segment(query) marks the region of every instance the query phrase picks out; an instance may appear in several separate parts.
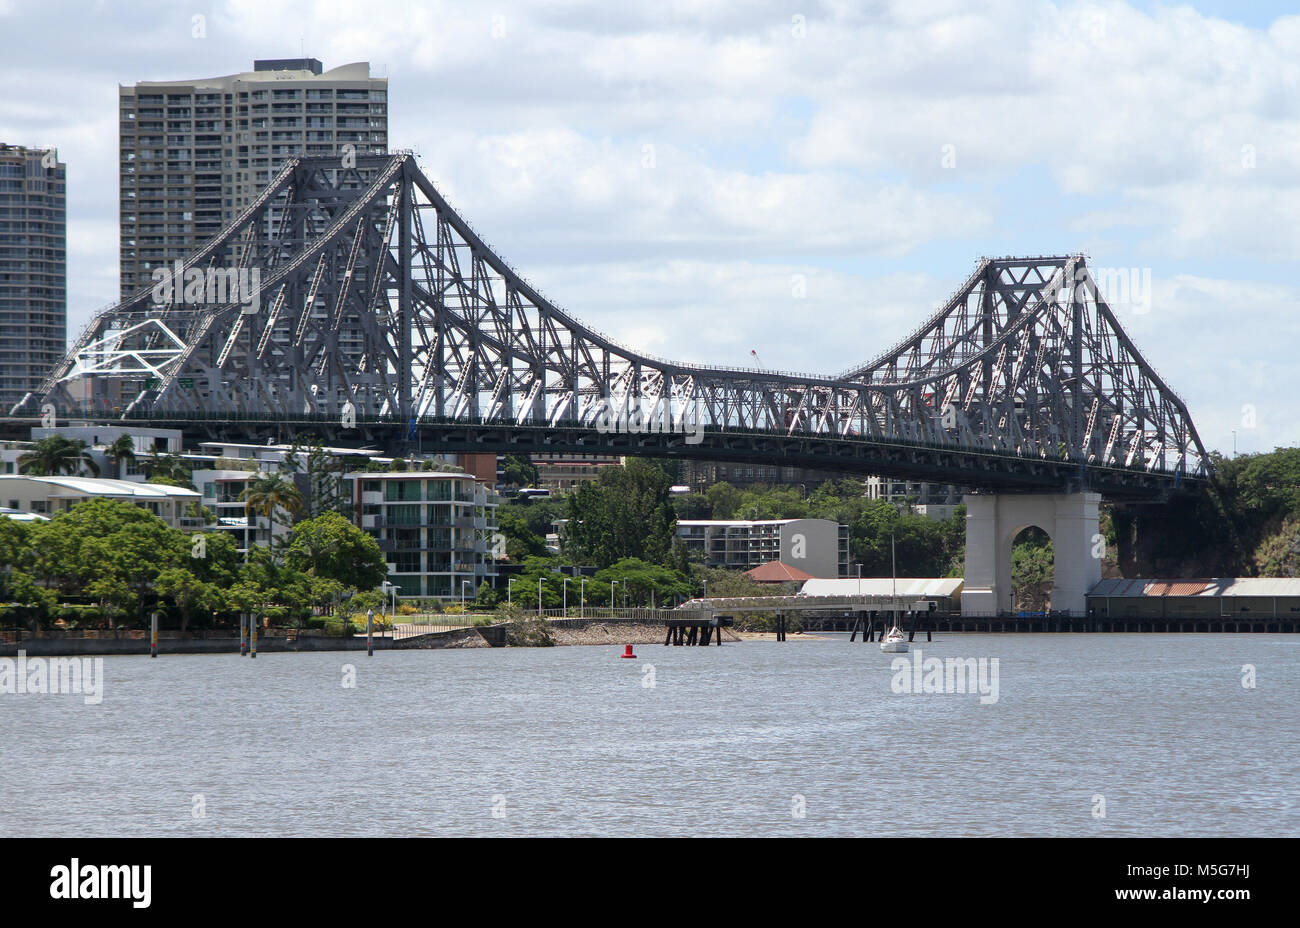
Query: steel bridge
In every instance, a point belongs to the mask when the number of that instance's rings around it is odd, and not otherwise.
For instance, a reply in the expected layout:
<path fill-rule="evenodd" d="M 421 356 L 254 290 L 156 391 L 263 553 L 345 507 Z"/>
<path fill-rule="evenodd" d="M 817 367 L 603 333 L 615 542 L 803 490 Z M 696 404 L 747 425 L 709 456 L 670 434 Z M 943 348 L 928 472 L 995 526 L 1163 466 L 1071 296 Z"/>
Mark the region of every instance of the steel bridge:
<path fill-rule="evenodd" d="M 1206 479 L 1208 460 L 1185 405 L 1142 357 L 1108 307 L 1081 255 L 983 259 L 953 296 L 902 342 L 869 363 L 830 376 L 681 364 L 631 350 L 573 318 L 525 281 L 453 209 L 405 151 L 387 156 L 290 160 L 250 206 L 221 233 L 183 261 L 154 269 L 156 284 L 95 315 L 63 360 L 12 411 L 13 417 L 105 420 L 172 428 L 228 440 L 286 440 L 308 433 L 333 443 L 375 443 L 391 451 L 599 452 L 777 463 L 947 483 L 1002 492 L 1101 492 L 1114 497 L 1153 498 Z M 847 331 L 853 321 L 837 317 L 820 321 Z"/>

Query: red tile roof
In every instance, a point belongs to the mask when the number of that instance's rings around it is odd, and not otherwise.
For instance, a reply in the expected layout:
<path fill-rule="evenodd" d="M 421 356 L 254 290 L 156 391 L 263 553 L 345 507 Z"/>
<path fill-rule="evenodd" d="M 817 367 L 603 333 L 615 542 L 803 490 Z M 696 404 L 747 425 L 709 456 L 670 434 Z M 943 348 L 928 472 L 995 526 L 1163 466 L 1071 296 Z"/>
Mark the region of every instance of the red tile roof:
<path fill-rule="evenodd" d="M 801 582 L 811 579 L 815 579 L 813 575 L 777 560 L 772 560 L 746 572 L 746 576 L 757 582 L 764 583 L 791 582 Z"/>

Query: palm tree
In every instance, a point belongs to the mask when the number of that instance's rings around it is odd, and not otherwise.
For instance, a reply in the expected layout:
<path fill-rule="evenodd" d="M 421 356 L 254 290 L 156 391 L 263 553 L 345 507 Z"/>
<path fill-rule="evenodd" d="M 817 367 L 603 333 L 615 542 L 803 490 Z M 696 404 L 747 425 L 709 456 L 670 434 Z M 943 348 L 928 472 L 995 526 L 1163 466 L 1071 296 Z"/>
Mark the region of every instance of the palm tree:
<path fill-rule="evenodd" d="M 180 454 L 168 452 L 160 453 L 153 451 L 144 466 L 150 482 L 193 489 L 191 471 Z"/>
<path fill-rule="evenodd" d="M 71 440 L 59 434 L 36 440 L 31 450 L 18 457 L 19 473 L 40 476 L 52 476 L 60 474 L 80 474 L 83 467 L 95 476 L 99 475 L 99 468 L 82 440 Z"/>
<path fill-rule="evenodd" d="M 114 478 L 118 478 L 122 475 L 120 465 L 122 461 L 135 461 L 135 456 L 133 439 L 130 435 L 124 434 L 113 441 L 106 449 L 105 453 L 112 463 L 112 474 Z"/>
<path fill-rule="evenodd" d="M 259 513 L 270 522 L 272 537 L 277 520 L 274 515 L 281 509 L 291 515 L 296 514 L 302 510 L 304 501 L 301 493 L 294 484 L 280 472 L 261 474 L 252 478 L 240 497 L 245 501 L 246 517 L 251 519 L 252 513 Z"/>

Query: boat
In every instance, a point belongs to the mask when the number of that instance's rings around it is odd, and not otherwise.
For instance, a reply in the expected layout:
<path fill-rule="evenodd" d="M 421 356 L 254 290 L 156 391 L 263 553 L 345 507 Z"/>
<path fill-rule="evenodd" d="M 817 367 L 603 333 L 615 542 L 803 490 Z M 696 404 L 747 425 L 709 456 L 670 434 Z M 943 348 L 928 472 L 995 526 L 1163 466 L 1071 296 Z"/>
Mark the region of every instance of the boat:
<path fill-rule="evenodd" d="M 906 636 L 898 626 L 894 625 L 881 637 L 880 648 L 881 652 L 896 653 L 908 653 L 909 645 Z"/>
<path fill-rule="evenodd" d="M 890 653 L 907 653 L 909 648 L 908 640 L 900 628 L 895 623 L 889 630 L 881 635 L 880 644 L 880 651 Z M 897 607 L 897 582 L 896 557 L 894 537 L 891 533 L 891 574 L 893 581 L 893 595 L 890 603 L 893 608 Z"/>

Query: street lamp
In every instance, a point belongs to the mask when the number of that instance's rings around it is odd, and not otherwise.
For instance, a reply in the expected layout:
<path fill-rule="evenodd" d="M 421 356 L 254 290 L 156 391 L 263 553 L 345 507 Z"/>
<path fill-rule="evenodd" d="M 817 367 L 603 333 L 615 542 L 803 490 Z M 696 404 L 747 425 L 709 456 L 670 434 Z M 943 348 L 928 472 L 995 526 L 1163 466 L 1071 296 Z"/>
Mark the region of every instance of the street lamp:
<path fill-rule="evenodd" d="M 507 585 L 508 591 L 508 606 L 512 606 L 512 584 L 519 578 L 510 578 Z"/>
<path fill-rule="evenodd" d="M 465 614 L 465 588 L 467 585 L 471 585 L 471 581 L 465 580 L 460 581 L 461 589 L 460 588 L 461 597 L 461 613 L 463 617 Z"/>
<path fill-rule="evenodd" d="M 562 586 L 563 596 L 562 615 L 567 616 L 567 584 L 572 579 L 564 576 Z"/>
<path fill-rule="evenodd" d="M 585 609 L 585 586 L 586 578 L 580 578 L 580 618 L 584 617 Z"/>
<path fill-rule="evenodd" d="M 543 611 L 543 578 L 539 575 L 538 586 L 538 614 L 541 618 Z"/>

